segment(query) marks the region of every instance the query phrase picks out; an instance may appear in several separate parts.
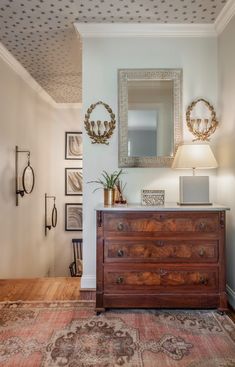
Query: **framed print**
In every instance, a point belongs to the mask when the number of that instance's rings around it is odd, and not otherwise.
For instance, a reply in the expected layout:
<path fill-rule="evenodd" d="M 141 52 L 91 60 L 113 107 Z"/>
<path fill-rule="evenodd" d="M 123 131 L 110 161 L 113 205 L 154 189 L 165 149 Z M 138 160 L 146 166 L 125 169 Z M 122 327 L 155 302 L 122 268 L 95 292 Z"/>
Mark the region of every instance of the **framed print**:
<path fill-rule="evenodd" d="M 65 206 L 65 230 L 68 231 L 82 231 L 82 204 L 72 203 L 66 203 Z"/>
<path fill-rule="evenodd" d="M 73 195 L 71 196 L 82 195 L 83 187 L 82 173 L 82 169 L 80 168 L 65 168 L 65 195 L 68 196 Z"/>
<path fill-rule="evenodd" d="M 82 159 L 82 132 L 66 132 L 65 135 L 65 159 L 70 160 L 75 160 Z"/>

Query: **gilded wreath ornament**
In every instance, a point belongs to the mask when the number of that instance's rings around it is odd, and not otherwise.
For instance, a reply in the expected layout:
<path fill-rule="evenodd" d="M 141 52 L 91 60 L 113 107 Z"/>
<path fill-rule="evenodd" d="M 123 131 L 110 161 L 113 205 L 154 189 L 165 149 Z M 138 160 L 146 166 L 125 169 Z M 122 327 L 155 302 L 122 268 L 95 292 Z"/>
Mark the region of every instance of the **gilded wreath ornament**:
<path fill-rule="evenodd" d="M 186 121 L 190 132 L 197 138 L 192 141 L 202 140 L 200 141 L 210 141 L 209 137 L 214 133 L 218 125 L 218 121 L 216 117 L 216 113 L 213 106 L 206 100 L 202 98 L 199 98 L 191 103 L 188 107 L 186 113 Z M 211 116 L 210 115 L 210 119 L 192 119 L 191 116 L 192 111 L 199 102 L 203 102 L 206 106 L 210 112 Z"/>
<path fill-rule="evenodd" d="M 92 144 L 104 144 L 108 145 L 109 144 L 108 140 L 112 135 L 116 125 L 115 115 L 109 105 L 101 101 L 96 102 L 98 103 L 92 104 L 91 104 L 87 111 L 85 115 L 85 121 L 84 119 L 85 128 L 89 137 L 91 138 L 92 142 Z M 103 121 L 99 120 L 95 121 L 90 121 L 91 114 L 98 105 L 101 105 L 106 109 L 110 116 L 110 121 Z"/>

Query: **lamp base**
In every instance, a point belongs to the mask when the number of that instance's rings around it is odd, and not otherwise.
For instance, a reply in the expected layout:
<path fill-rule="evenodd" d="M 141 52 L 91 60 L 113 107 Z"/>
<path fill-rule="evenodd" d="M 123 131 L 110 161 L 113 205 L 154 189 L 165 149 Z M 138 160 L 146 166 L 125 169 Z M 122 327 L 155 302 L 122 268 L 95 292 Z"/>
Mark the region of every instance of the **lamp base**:
<path fill-rule="evenodd" d="M 202 206 L 213 205 L 213 203 L 197 203 L 191 202 L 193 203 L 187 203 L 177 202 L 177 205 L 184 206 L 188 206 L 186 205 L 191 206 L 195 206 L 193 205 L 198 206 Z"/>
<path fill-rule="evenodd" d="M 180 176 L 179 181 L 179 189 L 180 199 L 178 204 L 181 205 L 212 205 L 209 201 L 209 177 L 207 176 Z"/>

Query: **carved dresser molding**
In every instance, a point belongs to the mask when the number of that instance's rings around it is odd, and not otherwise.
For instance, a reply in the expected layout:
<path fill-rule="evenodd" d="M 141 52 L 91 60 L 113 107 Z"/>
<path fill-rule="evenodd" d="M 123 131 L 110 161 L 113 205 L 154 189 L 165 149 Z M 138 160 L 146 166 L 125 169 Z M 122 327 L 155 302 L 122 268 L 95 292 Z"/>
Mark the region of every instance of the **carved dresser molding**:
<path fill-rule="evenodd" d="M 180 207 L 176 205 L 166 205 L 162 207 L 146 207 L 130 205 L 125 208 L 100 206 L 96 208 L 97 214 L 97 274 L 96 307 L 97 312 L 102 311 L 107 308 L 217 308 L 222 311 L 227 309 L 227 304 L 225 274 L 225 212 L 228 208 L 219 205 L 205 206 Z"/>

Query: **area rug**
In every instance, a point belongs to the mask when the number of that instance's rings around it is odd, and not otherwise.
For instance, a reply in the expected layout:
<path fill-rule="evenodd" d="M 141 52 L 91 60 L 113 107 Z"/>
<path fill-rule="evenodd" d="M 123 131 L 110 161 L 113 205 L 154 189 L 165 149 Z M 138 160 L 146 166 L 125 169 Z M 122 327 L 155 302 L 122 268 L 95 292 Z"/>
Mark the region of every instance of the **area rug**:
<path fill-rule="evenodd" d="M 215 311 L 143 310 L 110 310 L 97 316 L 94 311 L 94 301 L 81 301 L 79 302 L 26 302 L 0 303 L 0 366 L 9 367 L 112 367 L 120 366 L 137 367 L 235 367 L 235 324 L 228 316 L 219 314 Z"/>

